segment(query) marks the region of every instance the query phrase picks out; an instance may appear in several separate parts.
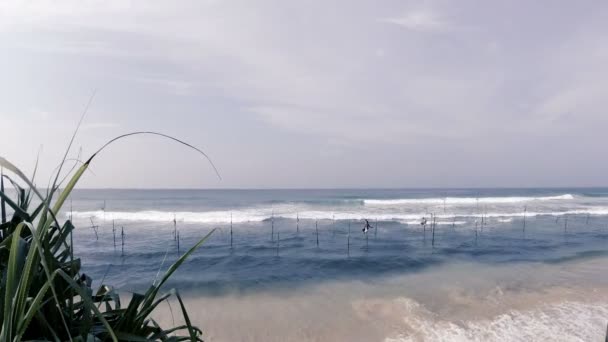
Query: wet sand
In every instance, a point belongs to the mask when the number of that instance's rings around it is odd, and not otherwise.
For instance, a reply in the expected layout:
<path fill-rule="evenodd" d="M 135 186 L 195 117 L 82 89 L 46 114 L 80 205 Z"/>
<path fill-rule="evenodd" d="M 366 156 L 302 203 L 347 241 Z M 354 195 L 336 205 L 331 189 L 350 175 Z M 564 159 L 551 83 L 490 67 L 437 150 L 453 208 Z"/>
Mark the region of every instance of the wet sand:
<path fill-rule="evenodd" d="M 370 281 L 335 281 L 291 289 L 267 290 L 245 294 L 230 294 L 218 296 L 206 296 L 188 295 L 186 302 L 191 320 L 203 329 L 205 341 L 503 341 L 599 341 L 604 339 L 608 318 L 608 258 L 592 258 L 556 264 L 526 263 L 497 265 L 491 264 L 461 263 L 441 266 L 421 272 L 398 276 L 378 278 Z M 164 304 L 157 314 L 158 321 L 170 326 L 173 320 L 168 306 Z M 177 302 L 172 302 L 175 323 L 181 322 Z"/>

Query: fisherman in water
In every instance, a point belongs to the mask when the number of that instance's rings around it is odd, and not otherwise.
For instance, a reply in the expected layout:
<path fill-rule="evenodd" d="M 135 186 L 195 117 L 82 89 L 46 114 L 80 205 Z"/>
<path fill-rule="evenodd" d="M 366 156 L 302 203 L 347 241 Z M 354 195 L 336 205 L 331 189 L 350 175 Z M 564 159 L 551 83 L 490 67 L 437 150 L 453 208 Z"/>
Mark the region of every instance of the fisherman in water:
<path fill-rule="evenodd" d="M 366 218 L 365 221 L 365 225 L 363 229 L 362 230 L 365 235 L 369 230 L 369 229 L 373 228 L 370 224 L 368 220 Z"/>

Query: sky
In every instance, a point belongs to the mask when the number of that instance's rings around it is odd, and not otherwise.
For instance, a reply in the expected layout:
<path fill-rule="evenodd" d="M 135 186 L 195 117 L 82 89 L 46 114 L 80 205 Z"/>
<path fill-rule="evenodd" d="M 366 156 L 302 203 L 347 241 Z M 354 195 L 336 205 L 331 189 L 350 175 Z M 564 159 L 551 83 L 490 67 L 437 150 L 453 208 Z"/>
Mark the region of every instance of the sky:
<path fill-rule="evenodd" d="M 111 1 L 7 1 L 0 2 L 0 155 L 30 173 L 40 152 L 40 169 L 36 182 L 44 186 L 61 158 L 86 104 L 93 99 L 69 156 L 85 158 L 114 136 L 133 131 L 156 131 L 172 135 L 201 148 L 211 157 L 223 178 L 219 180 L 208 163 L 194 152 L 160 137 L 133 137 L 115 143 L 98 156 L 81 182 L 80 187 L 120 188 L 317 188 L 366 187 L 544 187 L 608 185 L 608 159 L 605 151 L 608 121 L 608 1 L 356 1 Z"/>

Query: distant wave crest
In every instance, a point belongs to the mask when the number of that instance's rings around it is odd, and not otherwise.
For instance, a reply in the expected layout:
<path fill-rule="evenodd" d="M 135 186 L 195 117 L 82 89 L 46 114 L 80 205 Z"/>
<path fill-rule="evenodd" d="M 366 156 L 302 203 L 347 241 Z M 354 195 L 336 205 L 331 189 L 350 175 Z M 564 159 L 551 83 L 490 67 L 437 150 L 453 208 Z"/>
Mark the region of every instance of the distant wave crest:
<path fill-rule="evenodd" d="M 191 223 L 218 224 L 237 223 L 270 221 L 272 217 L 276 219 L 327 220 L 361 220 L 366 219 L 382 221 L 397 221 L 410 224 L 419 223 L 422 217 L 430 218 L 430 213 L 421 211 L 408 213 L 381 210 L 369 211 L 348 211 L 336 212 L 320 210 L 312 210 L 297 212 L 293 211 L 287 212 L 276 212 L 272 215 L 270 210 L 260 209 L 246 209 L 239 211 L 180 212 L 159 211 L 151 210 L 130 212 L 126 211 L 75 211 L 72 216 L 76 219 L 86 219 L 93 218 L 97 220 L 137 221 L 144 222 L 163 222 L 170 223 L 175 219 L 180 222 Z M 439 224 L 462 224 L 483 218 L 493 220 L 497 222 L 510 222 L 514 218 L 548 216 L 558 217 L 572 215 L 580 215 L 603 216 L 608 215 L 608 207 L 594 207 L 592 208 L 583 208 L 560 211 L 528 211 L 524 212 L 522 207 L 519 211 L 487 212 L 435 213 Z"/>
<path fill-rule="evenodd" d="M 445 204 L 454 205 L 489 204 L 500 204 L 517 203 L 533 201 L 548 201 L 573 200 L 574 196 L 571 194 L 562 194 L 564 195 L 537 197 L 478 197 L 456 197 L 434 198 L 424 198 L 414 199 L 410 198 L 404 199 L 364 199 L 363 201 L 365 205 L 379 206 L 400 205 L 432 204 L 437 205 Z"/>

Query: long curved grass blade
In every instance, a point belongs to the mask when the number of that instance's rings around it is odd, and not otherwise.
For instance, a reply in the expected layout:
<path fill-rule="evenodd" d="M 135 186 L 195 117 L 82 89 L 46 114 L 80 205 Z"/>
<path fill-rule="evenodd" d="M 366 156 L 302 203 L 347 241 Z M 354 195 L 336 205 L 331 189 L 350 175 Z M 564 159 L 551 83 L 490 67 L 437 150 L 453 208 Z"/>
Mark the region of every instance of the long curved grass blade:
<path fill-rule="evenodd" d="M 155 285 L 161 270 L 164 265 L 164 264 L 169 253 L 170 244 L 168 242 L 167 247 L 165 254 L 161 263 L 158 270 L 153 282 L 152 285 Z"/>
<path fill-rule="evenodd" d="M 45 205 L 44 203 L 40 203 L 36 209 L 32 211 L 32 212 L 30 215 L 30 222 L 32 222 L 36 219 L 37 215 L 41 212 Z"/>
<path fill-rule="evenodd" d="M 20 222 L 17 226 L 12 235 L 11 248 L 9 256 L 6 277 L 5 289 L 4 310 L 2 329 L 0 333 L 0 340 L 5 341 L 12 341 L 13 329 L 14 298 L 21 278 L 18 274 L 19 264 L 21 264 L 25 258 L 24 253 L 24 249 L 19 247 L 24 243 L 20 236 L 24 224 Z"/>
<path fill-rule="evenodd" d="M 192 149 L 196 151 L 205 157 L 210 164 L 214 170 L 217 176 L 220 180 L 222 179 L 216 167 L 209 156 L 204 152 L 198 148 L 192 145 L 174 137 L 161 133 L 150 131 L 138 131 L 121 135 L 114 138 L 110 140 L 106 143 L 100 148 L 91 156 L 87 162 L 89 162 L 98 154 L 108 146 L 114 142 L 130 136 L 139 135 L 154 135 L 159 136 L 175 141 Z"/>
<path fill-rule="evenodd" d="M 148 315 L 152 313 L 157 306 L 171 296 L 175 294 L 175 290 L 171 290 L 158 298 L 155 302 L 148 306 L 144 307 L 143 306 L 137 316 L 136 322 L 143 322 Z"/>
<path fill-rule="evenodd" d="M 41 144 L 37 153 L 36 160 L 32 174 L 31 179 L 32 183 L 35 183 L 35 179 L 37 172 L 39 163 L 40 155 L 42 150 L 42 146 Z"/>
<path fill-rule="evenodd" d="M 116 326 L 118 331 L 123 331 L 125 325 L 131 322 L 134 322 L 137 315 L 137 310 L 140 305 L 144 300 L 145 296 L 137 293 L 133 293 L 132 297 L 124 313 L 121 317 L 120 322 Z"/>
<path fill-rule="evenodd" d="M 192 247 L 173 264 L 169 268 L 159 282 L 155 286 L 151 286 L 149 290 L 146 293 L 146 299 L 143 306 L 148 306 L 154 299 L 162 286 L 169 278 L 181 265 L 186 259 L 208 239 L 216 230 L 215 227 L 196 244 Z"/>
<path fill-rule="evenodd" d="M 32 240 L 30 248 L 25 259 L 25 263 L 22 274 L 17 293 L 12 304 L 15 317 L 20 321 L 22 321 L 27 301 L 29 300 L 29 293 L 33 275 L 37 272 L 38 262 L 41 263 L 48 279 L 51 279 L 51 273 L 46 261 L 40 242 L 32 224 L 28 222 L 22 222 L 21 225 L 30 229 L 30 233 Z M 53 297 L 58 307 L 60 303 L 54 287 L 50 287 L 53 293 Z M 61 316 L 62 322 L 69 335 L 69 330 L 64 318 L 62 314 Z"/>
<path fill-rule="evenodd" d="M 39 198 L 42 201 L 46 200 L 45 199 L 36 188 L 34 185 L 26 175 L 18 168 L 13 164 L 6 159 L 4 157 L 0 156 L 0 166 L 3 167 L 17 175 L 20 178 L 30 187 Z"/>
<path fill-rule="evenodd" d="M 179 302 L 182 312 L 190 337 L 191 341 L 196 341 L 200 340 L 197 333 L 201 331 L 196 329 L 192 326 L 192 325 L 181 297 L 177 291 L 176 292 L 176 296 Z"/>
<path fill-rule="evenodd" d="M 14 210 L 14 213 L 26 221 L 30 221 L 30 217 L 28 213 L 21 208 L 18 204 L 14 202 L 2 191 L 0 191 L 0 198 L 2 201 L 4 206 L 4 203 L 8 204 L 8 206 Z M 5 217 L 3 217 L 3 222 L 1 223 L 6 223 Z M 4 207 L 2 210 L 4 214 Z"/>
<path fill-rule="evenodd" d="M 165 134 L 148 131 L 143 131 L 141 132 L 134 132 L 126 134 L 113 138 L 96 151 L 76 172 L 66 186 L 60 195 L 53 208 L 53 213 L 57 214 L 78 181 L 93 159 L 96 156 L 108 146 L 114 142 L 129 136 L 145 134 L 156 135 L 170 139 L 193 149 L 203 155 L 210 163 L 219 179 L 222 179 L 217 169 L 208 155 L 201 150 L 183 141 Z"/>
<path fill-rule="evenodd" d="M 54 213 L 58 213 L 65 201 L 72 191 L 82 175 L 86 170 L 89 164 L 90 160 L 82 165 L 75 173 L 67 184 L 63 191 L 60 194 L 58 198 L 53 207 L 52 212 Z"/>
<path fill-rule="evenodd" d="M 53 282 L 57 274 L 57 269 L 51 276 L 51 278 L 47 280 L 38 292 L 36 296 L 30 304 L 30 306 L 28 310 L 25 314 L 23 318 L 19 323 L 16 334 L 18 338 L 22 337 L 30 323 L 36 313 L 40 309 L 42 300 L 46 294 Z"/>
<path fill-rule="evenodd" d="M 61 340 L 57 335 L 57 334 L 53 328 L 44 316 L 39 312 L 37 312 L 35 313 L 38 320 L 44 324 L 44 325 L 48 330 L 52 336 L 55 342 L 61 342 Z"/>
<path fill-rule="evenodd" d="M 42 144 L 39 148 L 36 158 L 36 160 L 32 174 L 31 179 L 31 181 L 34 185 L 35 183 L 35 178 L 37 173 L 39 162 L 40 156 L 42 149 Z M 28 189 L 27 194 L 27 198 L 30 199 L 31 199 L 31 194 L 32 190 L 30 189 Z M 28 203 L 29 205 L 29 200 Z"/>
<path fill-rule="evenodd" d="M 24 191 L 24 189 L 14 180 L 9 176 L 8 175 L 4 175 L 1 177 L 8 179 L 11 183 L 14 189 L 17 193 L 20 193 Z"/>
<path fill-rule="evenodd" d="M 120 341 L 139 342 L 150 342 L 151 340 L 147 338 L 143 337 L 133 334 L 121 332 L 116 332 L 116 336 Z"/>
<path fill-rule="evenodd" d="M 52 186 L 50 187 L 51 191 L 49 198 L 52 198 L 52 193 L 56 190 L 57 182 L 63 166 L 66 160 L 72 145 L 89 108 L 96 94 L 96 90 L 94 90 L 89 99 L 82 113 L 78 123 L 73 133 L 67 148 L 63 157 L 58 171 L 57 171 L 55 179 Z"/>
<path fill-rule="evenodd" d="M 58 269 L 57 274 L 66 280 L 69 284 L 79 295 L 83 301 L 87 301 L 90 306 L 94 312 L 97 318 L 100 320 L 107 330 L 107 332 L 110 336 L 114 342 L 119 342 L 111 326 L 104 317 L 102 313 L 97 309 L 91 299 L 85 294 L 77 283 L 69 276 L 62 270 Z"/>
<path fill-rule="evenodd" d="M 62 179 L 57 182 L 57 187 L 59 188 L 76 168 L 79 164 L 80 165 L 84 164 L 84 161 L 83 161 L 78 158 L 69 158 L 64 161 L 73 161 L 74 163 L 66 173 L 63 177 Z M 55 169 L 53 171 L 50 178 L 49 178 L 47 187 L 50 188 L 53 177 L 58 170 L 60 166 L 61 165 L 57 165 Z"/>
<path fill-rule="evenodd" d="M 31 255 L 28 255 L 28 261 L 36 259 L 36 252 L 38 252 L 41 264 L 47 278 L 47 279 L 51 279 L 52 275 L 49 267 L 46 260 L 44 251 L 39 239 L 36 233 L 32 233 L 32 246 L 30 247 L 30 251 Z M 29 283 L 29 276 L 32 271 L 26 273 L 26 278 L 28 281 L 26 282 L 24 287 L 26 288 L 20 298 L 26 298 L 29 291 L 30 281 Z M 57 307 L 61 307 L 55 287 L 51 286 L 50 288 Z M 67 323 L 63 314 L 61 314 L 60 317 L 65 329 L 69 337 L 71 341 L 72 339 Z M 33 265 L 38 263 L 32 262 L 27 264 L 28 270 Z M 24 308 L 24 303 L 19 306 L 21 314 Z M 34 227 L 29 224 L 31 229 Z"/>
<path fill-rule="evenodd" d="M 188 329 L 188 325 L 182 325 L 171 328 L 170 329 L 162 330 L 154 320 L 152 320 L 152 324 L 153 323 L 155 327 L 159 328 L 161 331 L 151 336 L 150 335 L 150 340 L 155 340 L 167 338 L 169 334 L 180 330 L 184 330 Z"/>
<path fill-rule="evenodd" d="M 5 200 L 3 196 L 0 200 L 0 214 L 1 218 L 0 223 L 2 224 L 6 223 L 6 215 Z M 0 168 L 0 193 L 4 194 L 5 190 L 4 187 L 4 179 L 3 168 Z"/>
<path fill-rule="evenodd" d="M 46 202 L 48 204 L 44 209 L 44 214 L 42 218 L 39 223 L 40 223 L 39 227 L 47 228 L 51 224 L 46 222 L 46 214 L 47 212 L 54 194 L 58 190 L 57 183 L 58 179 L 69 152 L 77 134 L 96 93 L 96 90 L 94 90 L 82 113 L 78 123 L 72 135 L 69 143 L 56 174 L 55 179 L 51 187 L 47 187 L 47 191 Z M 55 214 L 59 212 L 57 210 L 49 212 L 51 215 L 56 222 Z M 41 229 L 44 235 L 45 229 Z"/>

